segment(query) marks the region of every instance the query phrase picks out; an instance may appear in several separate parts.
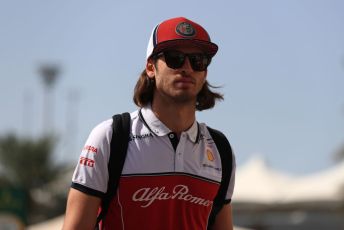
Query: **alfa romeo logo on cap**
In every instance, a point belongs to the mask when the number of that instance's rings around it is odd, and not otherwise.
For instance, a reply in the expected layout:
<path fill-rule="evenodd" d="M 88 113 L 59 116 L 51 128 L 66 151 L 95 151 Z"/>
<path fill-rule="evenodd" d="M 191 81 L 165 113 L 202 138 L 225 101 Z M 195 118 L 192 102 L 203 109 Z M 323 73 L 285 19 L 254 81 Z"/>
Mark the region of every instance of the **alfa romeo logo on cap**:
<path fill-rule="evenodd" d="M 190 37 L 194 36 L 196 32 L 192 25 L 186 22 L 182 22 L 177 25 L 176 30 L 177 34 L 182 35 L 180 36 Z"/>

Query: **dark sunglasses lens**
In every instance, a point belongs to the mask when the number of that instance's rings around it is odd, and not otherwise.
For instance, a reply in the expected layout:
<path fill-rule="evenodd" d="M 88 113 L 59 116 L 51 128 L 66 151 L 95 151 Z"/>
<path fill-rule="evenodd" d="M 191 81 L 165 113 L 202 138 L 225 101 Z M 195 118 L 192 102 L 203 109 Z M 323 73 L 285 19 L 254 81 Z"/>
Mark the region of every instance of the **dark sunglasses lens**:
<path fill-rule="evenodd" d="M 188 57 L 191 65 L 194 71 L 205 71 L 210 63 L 211 59 L 211 58 L 206 55 L 202 53 L 189 54 L 185 54 L 181 52 L 175 51 L 164 51 L 163 54 L 166 63 L 168 67 L 175 69 L 181 68 L 184 64 L 186 56 Z"/>
<path fill-rule="evenodd" d="M 181 68 L 183 66 L 185 58 L 185 55 L 183 53 L 174 51 L 165 51 L 164 54 L 165 59 L 167 66 L 174 69 Z"/>
<path fill-rule="evenodd" d="M 191 66 L 192 66 L 193 70 L 198 71 L 205 71 L 210 63 L 210 58 L 203 54 L 189 54 L 189 58 Z"/>

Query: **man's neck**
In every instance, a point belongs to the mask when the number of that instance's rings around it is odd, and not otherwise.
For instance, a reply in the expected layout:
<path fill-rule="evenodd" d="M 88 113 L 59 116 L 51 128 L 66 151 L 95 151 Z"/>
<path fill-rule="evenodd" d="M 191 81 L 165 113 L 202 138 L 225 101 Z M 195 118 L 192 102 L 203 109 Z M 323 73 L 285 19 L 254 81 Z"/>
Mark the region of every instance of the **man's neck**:
<path fill-rule="evenodd" d="M 195 114 L 196 110 L 195 105 L 191 104 L 187 104 L 165 103 L 159 100 L 153 100 L 152 106 L 152 110 L 159 120 L 167 126 L 171 131 L 175 132 L 179 136 L 182 132 L 187 130 L 191 127 L 195 120 Z"/>

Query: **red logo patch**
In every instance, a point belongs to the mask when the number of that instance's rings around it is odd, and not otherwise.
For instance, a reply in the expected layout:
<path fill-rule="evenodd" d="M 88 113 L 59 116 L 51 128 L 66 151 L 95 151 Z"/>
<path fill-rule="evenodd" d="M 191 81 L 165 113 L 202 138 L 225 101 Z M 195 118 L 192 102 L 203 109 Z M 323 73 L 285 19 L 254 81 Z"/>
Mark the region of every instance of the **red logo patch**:
<path fill-rule="evenodd" d="M 82 165 L 89 166 L 87 167 L 92 167 L 93 169 L 95 162 L 95 161 L 91 159 L 84 157 L 80 157 L 79 163 Z"/>
<path fill-rule="evenodd" d="M 87 145 L 83 148 L 83 150 L 90 151 L 94 153 L 97 153 L 97 148 L 93 146 Z"/>
<path fill-rule="evenodd" d="M 196 32 L 193 26 L 190 24 L 186 22 L 182 22 L 177 25 L 176 30 L 177 34 L 178 34 L 184 37 L 193 37 L 196 33 Z"/>

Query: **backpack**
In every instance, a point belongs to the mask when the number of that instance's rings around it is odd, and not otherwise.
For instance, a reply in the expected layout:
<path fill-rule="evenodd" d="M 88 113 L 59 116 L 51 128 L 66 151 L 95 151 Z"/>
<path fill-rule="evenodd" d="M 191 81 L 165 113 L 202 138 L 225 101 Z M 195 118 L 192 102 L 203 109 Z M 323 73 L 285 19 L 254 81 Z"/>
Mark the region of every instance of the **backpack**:
<path fill-rule="evenodd" d="M 108 188 L 106 193 L 102 199 L 101 204 L 101 210 L 97 217 L 95 229 L 98 230 L 100 221 L 105 217 L 108 210 L 111 199 L 115 196 L 124 164 L 126 156 L 128 145 L 130 138 L 130 114 L 126 112 L 121 114 L 117 114 L 112 117 L 113 121 L 112 127 L 113 131 L 110 147 L 110 156 L 108 164 L 108 174 L 109 172 Z M 230 181 L 232 169 L 232 152 L 231 147 L 227 139 L 223 133 L 207 126 L 209 132 L 215 143 L 220 154 L 222 167 L 222 178 L 218 192 L 214 200 L 210 216 L 208 222 L 208 227 L 214 223 L 217 214 L 225 203 L 225 198 L 228 186 Z"/>

